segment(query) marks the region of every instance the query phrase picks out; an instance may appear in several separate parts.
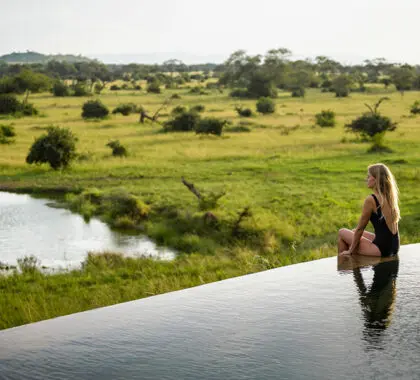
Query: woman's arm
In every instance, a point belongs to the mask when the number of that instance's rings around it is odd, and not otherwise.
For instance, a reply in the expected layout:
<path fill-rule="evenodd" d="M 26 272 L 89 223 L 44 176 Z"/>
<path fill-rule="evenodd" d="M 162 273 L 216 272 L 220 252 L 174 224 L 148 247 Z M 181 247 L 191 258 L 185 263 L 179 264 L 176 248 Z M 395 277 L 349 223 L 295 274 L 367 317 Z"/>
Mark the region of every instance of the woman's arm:
<path fill-rule="evenodd" d="M 363 206 L 362 213 L 361 217 L 360 217 L 358 225 L 356 228 L 354 232 L 352 243 L 349 249 L 349 253 L 351 254 L 355 253 L 359 245 L 361 237 L 362 237 L 364 230 L 366 227 L 370 219 L 371 214 L 373 209 L 372 201 L 373 201 L 372 197 L 369 196 L 365 201 Z"/>

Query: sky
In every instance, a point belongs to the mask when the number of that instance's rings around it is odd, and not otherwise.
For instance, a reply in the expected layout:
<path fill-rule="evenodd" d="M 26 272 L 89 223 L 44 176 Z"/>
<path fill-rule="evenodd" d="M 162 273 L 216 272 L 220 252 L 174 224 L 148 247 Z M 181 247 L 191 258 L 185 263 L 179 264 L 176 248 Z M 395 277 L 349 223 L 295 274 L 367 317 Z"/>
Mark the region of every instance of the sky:
<path fill-rule="evenodd" d="M 0 55 L 30 50 L 46 54 L 80 54 L 108 61 L 144 59 L 158 62 L 171 58 L 182 58 L 186 63 L 207 62 L 222 62 L 233 52 L 240 49 L 246 50 L 249 54 L 263 54 L 270 49 L 286 47 L 298 58 L 314 57 L 318 55 L 325 55 L 345 63 L 355 63 L 381 56 L 392 62 L 420 64 L 420 51 L 418 47 L 420 0 L 261 0 L 257 1 L 245 0 L 65 0 L 0 0 Z"/>

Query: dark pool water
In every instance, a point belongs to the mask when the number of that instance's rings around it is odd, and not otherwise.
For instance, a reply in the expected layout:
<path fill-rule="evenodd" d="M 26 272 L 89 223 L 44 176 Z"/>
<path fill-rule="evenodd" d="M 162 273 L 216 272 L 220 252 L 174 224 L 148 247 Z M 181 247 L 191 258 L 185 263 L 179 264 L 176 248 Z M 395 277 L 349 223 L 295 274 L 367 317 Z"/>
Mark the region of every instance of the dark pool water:
<path fill-rule="evenodd" d="M 403 246 L 398 260 L 384 261 L 380 259 L 332 258 L 285 267 L 135 301 L 6 330 L 0 332 L 0 379 L 420 379 L 420 245 Z"/>
<path fill-rule="evenodd" d="M 0 263 L 15 265 L 17 258 L 33 255 L 39 259 L 42 265 L 52 268 L 66 268 L 77 267 L 89 251 L 98 252 L 106 251 L 117 252 L 132 256 L 146 255 L 168 259 L 174 258 L 174 253 L 167 249 L 159 248 L 149 239 L 140 235 L 131 235 L 111 230 L 106 224 L 97 219 L 91 219 L 88 223 L 79 215 L 64 209 L 49 207 L 50 200 L 36 198 L 26 195 L 0 192 Z"/>

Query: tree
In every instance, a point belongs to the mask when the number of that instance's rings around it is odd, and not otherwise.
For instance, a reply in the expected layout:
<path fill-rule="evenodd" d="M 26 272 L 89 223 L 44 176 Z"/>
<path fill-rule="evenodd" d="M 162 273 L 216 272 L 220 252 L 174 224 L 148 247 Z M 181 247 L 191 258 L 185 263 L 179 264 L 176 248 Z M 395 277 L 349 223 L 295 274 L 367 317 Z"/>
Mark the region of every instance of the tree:
<path fill-rule="evenodd" d="M 333 80 L 332 84 L 332 88 L 336 95 L 336 97 L 347 97 L 349 94 L 350 90 L 350 86 L 352 82 L 349 76 L 344 74 L 342 74 Z"/>
<path fill-rule="evenodd" d="M 415 71 L 413 67 L 409 65 L 404 65 L 400 67 L 395 67 L 392 71 L 392 81 L 395 85 L 397 90 L 401 92 L 401 96 L 403 96 L 405 91 L 412 89 L 414 81 L 416 76 Z"/>
<path fill-rule="evenodd" d="M 377 148 L 384 148 L 383 144 L 382 144 L 384 136 L 387 131 L 393 131 L 397 128 L 397 123 L 393 123 L 390 118 L 381 115 L 378 110 L 382 102 L 390 99 L 386 97 L 382 97 L 373 107 L 365 103 L 365 106 L 370 110 L 344 127 L 349 131 L 360 135 L 364 138 L 374 141 L 373 149 L 377 151 Z"/>
<path fill-rule="evenodd" d="M 25 161 L 29 164 L 38 164 L 47 163 L 55 170 L 62 168 L 66 168 L 76 156 L 76 147 L 77 137 L 68 129 L 55 126 L 51 126 L 47 128 L 47 133 L 37 138 L 31 147 Z"/>
<path fill-rule="evenodd" d="M 275 104 L 272 99 L 265 97 L 263 97 L 258 100 L 256 105 L 257 111 L 263 114 L 275 113 Z"/>
<path fill-rule="evenodd" d="M 269 97 L 273 98 L 277 97 L 277 91 L 272 80 L 269 76 L 264 73 L 260 71 L 255 71 L 251 76 L 249 83 L 247 87 L 248 96 L 256 98 L 263 97 Z"/>

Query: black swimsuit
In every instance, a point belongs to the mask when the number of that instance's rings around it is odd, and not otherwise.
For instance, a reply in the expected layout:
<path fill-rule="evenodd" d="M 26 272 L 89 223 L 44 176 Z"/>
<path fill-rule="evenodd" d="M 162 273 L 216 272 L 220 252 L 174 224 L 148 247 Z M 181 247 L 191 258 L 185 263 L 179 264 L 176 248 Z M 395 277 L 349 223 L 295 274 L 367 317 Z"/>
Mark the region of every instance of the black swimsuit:
<path fill-rule="evenodd" d="M 398 230 L 395 235 L 391 232 L 386 223 L 385 218 L 382 213 L 381 207 L 378 200 L 374 194 L 372 194 L 376 204 L 377 208 L 376 213 L 372 212 L 370 219 L 374 227 L 375 233 L 375 238 L 372 242 L 379 248 L 382 257 L 394 255 L 398 253 L 400 245 L 399 234 Z"/>

